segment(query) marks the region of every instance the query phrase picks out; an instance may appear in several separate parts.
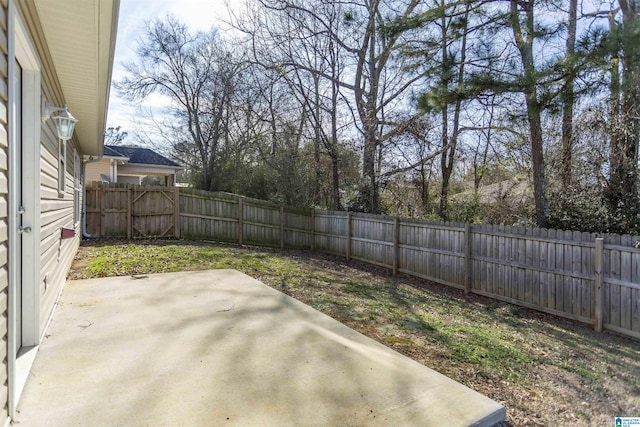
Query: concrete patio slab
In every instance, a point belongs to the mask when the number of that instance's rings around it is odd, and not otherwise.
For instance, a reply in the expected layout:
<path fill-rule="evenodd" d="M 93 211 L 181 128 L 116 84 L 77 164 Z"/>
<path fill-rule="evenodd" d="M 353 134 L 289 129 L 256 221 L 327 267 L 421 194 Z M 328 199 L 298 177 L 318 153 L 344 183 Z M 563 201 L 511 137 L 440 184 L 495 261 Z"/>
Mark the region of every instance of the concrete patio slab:
<path fill-rule="evenodd" d="M 505 419 L 505 409 L 500 404 L 364 336 L 309 307 L 235 270 L 219 270 L 151 275 L 140 278 L 122 277 L 68 282 L 45 339 L 40 349 L 19 405 L 17 420 L 21 426 L 441 426 L 493 425 Z"/>

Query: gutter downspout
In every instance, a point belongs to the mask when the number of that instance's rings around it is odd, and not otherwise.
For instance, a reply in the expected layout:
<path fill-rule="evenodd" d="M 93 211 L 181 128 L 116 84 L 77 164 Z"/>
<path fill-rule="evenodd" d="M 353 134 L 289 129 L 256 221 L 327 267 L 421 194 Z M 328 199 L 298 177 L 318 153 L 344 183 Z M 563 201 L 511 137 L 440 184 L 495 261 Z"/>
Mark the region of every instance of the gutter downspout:
<path fill-rule="evenodd" d="M 105 153 L 103 153 L 94 159 L 92 155 L 87 161 L 83 161 L 82 164 L 83 189 L 82 208 L 81 228 L 82 238 L 92 238 L 93 236 L 88 234 L 86 230 L 86 166 L 87 164 L 101 161 Z"/>

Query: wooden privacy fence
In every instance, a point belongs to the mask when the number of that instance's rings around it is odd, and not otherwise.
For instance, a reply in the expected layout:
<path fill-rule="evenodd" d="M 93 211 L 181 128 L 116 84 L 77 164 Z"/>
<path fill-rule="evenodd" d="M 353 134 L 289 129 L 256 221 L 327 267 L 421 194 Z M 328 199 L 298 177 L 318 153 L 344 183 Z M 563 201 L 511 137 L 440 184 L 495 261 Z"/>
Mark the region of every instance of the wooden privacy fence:
<path fill-rule="evenodd" d="M 185 238 L 208 239 L 260 246 L 288 248 L 311 248 L 313 223 L 310 211 L 277 206 L 268 202 L 225 193 L 215 193 L 190 189 L 180 189 L 180 225 L 181 233 Z"/>
<path fill-rule="evenodd" d="M 282 248 L 310 248 L 391 269 L 395 273 L 403 273 L 507 302 L 590 324 L 597 330 L 607 329 L 640 339 L 640 250 L 634 246 L 640 237 L 596 234 L 535 228 L 434 222 L 386 217 L 378 215 L 333 211 L 292 209 L 257 200 L 225 193 L 212 193 L 188 189 L 156 191 L 132 188 L 118 195 L 105 193 L 101 198 L 88 192 L 87 196 L 103 200 L 100 209 L 87 210 L 87 219 L 100 217 L 103 235 L 114 235 L 130 229 L 129 237 L 170 235 Z M 150 196 L 146 199 L 141 195 L 144 190 Z M 97 228 L 94 224 L 88 232 Z"/>
<path fill-rule="evenodd" d="M 179 228 L 179 195 L 178 188 L 164 187 L 147 187 L 128 185 L 105 184 L 95 187 L 86 188 L 86 212 L 87 234 L 96 237 L 124 237 L 128 238 L 169 237 L 180 237 Z"/>
<path fill-rule="evenodd" d="M 640 339 L 640 250 L 634 247 L 640 236 L 598 235 L 589 233 L 522 227 L 430 222 L 342 212 L 319 212 L 315 211 L 315 245 L 316 249 L 392 269 L 394 273 L 400 272 L 514 304 L 591 324 L 597 330 L 607 329 Z"/>

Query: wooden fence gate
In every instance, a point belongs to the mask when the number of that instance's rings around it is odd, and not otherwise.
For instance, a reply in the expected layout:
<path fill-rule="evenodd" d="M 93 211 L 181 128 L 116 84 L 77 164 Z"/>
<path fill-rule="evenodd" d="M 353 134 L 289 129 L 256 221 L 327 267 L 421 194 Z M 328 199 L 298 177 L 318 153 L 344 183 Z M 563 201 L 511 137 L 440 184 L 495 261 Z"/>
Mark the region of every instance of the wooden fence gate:
<path fill-rule="evenodd" d="M 179 194 L 177 188 L 161 187 L 145 187 L 129 185 L 104 185 L 96 187 L 91 187 L 86 189 L 86 209 L 87 233 L 95 237 L 155 238 L 180 236 L 179 217 Z"/>

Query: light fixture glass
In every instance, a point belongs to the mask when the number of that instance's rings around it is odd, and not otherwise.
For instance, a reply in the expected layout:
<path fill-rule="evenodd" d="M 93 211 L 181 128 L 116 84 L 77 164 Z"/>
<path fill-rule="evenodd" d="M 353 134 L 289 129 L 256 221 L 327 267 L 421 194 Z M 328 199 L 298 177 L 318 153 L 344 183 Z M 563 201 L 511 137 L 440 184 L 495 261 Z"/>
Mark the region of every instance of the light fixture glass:
<path fill-rule="evenodd" d="M 43 114 L 42 119 L 43 123 L 50 118 L 53 113 L 58 112 L 58 114 L 53 117 L 56 127 L 57 137 L 66 142 L 72 138 L 75 126 L 78 120 L 73 117 L 69 112 L 67 106 L 59 107 L 51 106 L 47 101 L 43 101 L 43 108 L 42 106 Z"/>
<path fill-rule="evenodd" d="M 53 118 L 56 125 L 56 130 L 59 138 L 65 141 L 69 140 L 72 138 L 75 126 L 77 121 L 68 111 L 67 107 L 65 106 L 63 111 L 57 115 Z"/>

